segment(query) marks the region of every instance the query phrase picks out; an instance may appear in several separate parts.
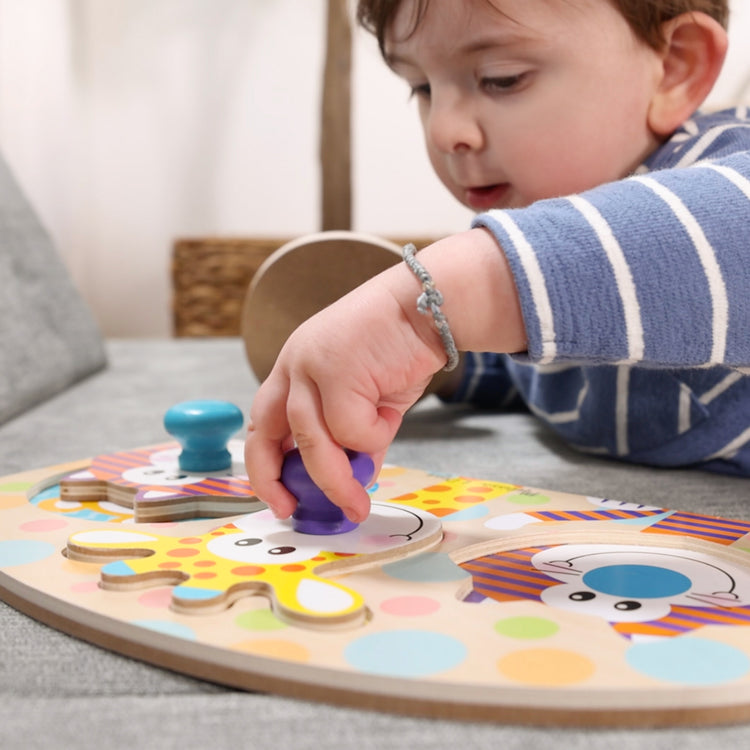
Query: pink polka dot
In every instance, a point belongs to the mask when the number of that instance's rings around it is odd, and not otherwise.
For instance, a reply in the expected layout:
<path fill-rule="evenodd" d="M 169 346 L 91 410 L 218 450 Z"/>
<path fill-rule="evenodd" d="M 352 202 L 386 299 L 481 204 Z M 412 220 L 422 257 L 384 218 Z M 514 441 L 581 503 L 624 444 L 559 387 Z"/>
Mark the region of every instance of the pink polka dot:
<path fill-rule="evenodd" d="M 96 591 L 99 589 L 99 585 L 97 581 L 82 581 L 74 584 L 70 586 L 70 591 L 77 593 L 91 593 Z"/>
<path fill-rule="evenodd" d="M 440 603 L 432 598 L 415 596 L 405 596 L 401 597 L 395 597 L 384 601 L 381 605 L 381 610 L 389 614 L 406 617 L 417 616 L 424 616 L 432 614 L 440 608 Z"/>
<path fill-rule="evenodd" d="M 160 588 L 148 590 L 138 597 L 138 602 L 145 607 L 161 609 L 168 609 L 171 602 L 172 588 Z"/>
<path fill-rule="evenodd" d="M 69 525 L 67 521 L 60 519 L 41 519 L 24 523 L 18 528 L 21 530 L 27 532 L 44 532 L 55 531 L 66 527 Z"/>

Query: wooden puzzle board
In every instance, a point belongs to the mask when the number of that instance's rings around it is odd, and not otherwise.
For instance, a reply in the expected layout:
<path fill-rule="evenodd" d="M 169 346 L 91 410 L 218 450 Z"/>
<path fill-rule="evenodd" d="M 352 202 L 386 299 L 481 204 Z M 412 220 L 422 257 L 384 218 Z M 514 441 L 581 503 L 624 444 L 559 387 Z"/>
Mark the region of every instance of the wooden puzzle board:
<path fill-rule="evenodd" d="M 59 478 L 86 468 L 90 460 L 22 473 L 0 479 L 0 596 L 15 608 L 73 635 L 151 663 L 235 687 L 410 714 L 539 724 L 640 726 L 713 723 L 750 719 L 750 524 L 466 478 L 448 478 L 400 467 L 385 467 L 373 493 L 373 501 L 409 507 L 440 519 L 443 539 L 430 549 L 365 566 L 334 569 L 320 576 L 362 596 L 366 616 L 347 622 L 291 621 L 270 608 L 266 588 L 242 590 L 216 608 L 199 612 L 174 610 L 174 589 L 187 581 L 142 580 L 137 588 L 102 588 L 102 564 L 65 557 L 70 538 L 107 530 L 175 540 L 175 548 L 197 548 L 197 541 L 240 517 L 135 524 L 123 508 L 60 500 Z"/>

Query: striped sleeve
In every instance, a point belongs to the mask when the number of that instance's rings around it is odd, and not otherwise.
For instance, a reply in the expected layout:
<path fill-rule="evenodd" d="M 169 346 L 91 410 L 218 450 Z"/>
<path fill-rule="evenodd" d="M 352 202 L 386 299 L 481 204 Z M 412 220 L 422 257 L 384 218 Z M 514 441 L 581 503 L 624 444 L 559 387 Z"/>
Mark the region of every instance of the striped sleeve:
<path fill-rule="evenodd" d="M 653 366 L 676 367 L 722 364 L 734 367 L 750 367 L 750 185 L 750 153 L 740 152 L 685 167 L 663 169 L 603 186 L 579 195 L 539 202 L 523 209 L 487 212 L 476 217 L 473 225 L 490 229 L 509 259 L 519 293 L 529 341 L 528 357 L 533 362 L 641 363 Z"/>

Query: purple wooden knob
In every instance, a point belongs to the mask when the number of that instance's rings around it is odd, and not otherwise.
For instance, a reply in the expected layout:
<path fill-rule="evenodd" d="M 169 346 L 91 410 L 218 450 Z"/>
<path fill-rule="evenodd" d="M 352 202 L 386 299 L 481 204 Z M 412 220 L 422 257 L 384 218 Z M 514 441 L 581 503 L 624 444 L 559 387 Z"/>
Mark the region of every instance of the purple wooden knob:
<path fill-rule="evenodd" d="M 359 525 L 349 520 L 338 506 L 334 505 L 312 480 L 306 470 L 298 449 L 294 448 L 285 455 L 281 473 L 281 481 L 299 502 L 292 518 L 295 531 L 306 534 L 329 535 L 344 533 L 355 528 Z M 374 473 L 374 464 L 370 456 L 364 453 L 345 450 L 351 464 L 354 478 L 364 487 L 371 481 Z"/>

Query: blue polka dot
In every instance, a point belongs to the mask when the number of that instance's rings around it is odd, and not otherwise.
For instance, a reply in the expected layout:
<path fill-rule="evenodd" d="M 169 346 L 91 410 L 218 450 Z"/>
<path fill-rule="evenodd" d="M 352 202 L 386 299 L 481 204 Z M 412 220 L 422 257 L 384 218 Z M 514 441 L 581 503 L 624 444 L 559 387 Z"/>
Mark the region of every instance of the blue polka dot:
<path fill-rule="evenodd" d="M 53 545 L 42 541 L 22 540 L 10 540 L 0 542 L 0 568 L 27 564 L 39 561 L 47 558 L 55 554 L 56 549 Z"/>
<path fill-rule="evenodd" d="M 395 677 L 412 678 L 436 674 L 450 669 L 460 664 L 466 657 L 467 650 L 464 644 L 454 638 L 442 634 L 426 631 L 402 630 L 371 634 L 358 639 L 350 644 L 345 651 L 345 658 L 350 665 L 364 672 Z"/>
<path fill-rule="evenodd" d="M 454 563 L 446 553 L 426 553 L 382 566 L 383 572 L 392 577 L 400 580 L 420 583 L 439 582 L 448 582 L 461 581 L 471 575 Z"/>
<path fill-rule="evenodd" d="M 442 522 L 466 521 L 478 519 L 488 515 L 489 511 L 486 505 L 481 504 L 479 505 L 475 505 L 442 517 Z"/>
<path fill-rule="evenodd" d="M 742 678 L 750 671 L 750 660 L 744 652 L 729 645 L 706 639 L 691 637 L 677 637 L 635 644 L 626 652 L 626 662 L 639 672 L 653 678 L 667 682 L 693 686 L 721 684 Z"/>
<path fill-rule="evenodd" d="M 645 599 L 671 597 L 676 596 L 690 590 L 692 583 L 690 578 L 676 571 L 661 567 L 646 565 L 611 565 L 601 567 L 588 572 L 583 577 L 583 583 L 593 590 L 614 596 Z"/>
<path fill-rule="evenodd" d="M 144 628 L 165 634 L 189 640 L 196 640 L 196 635 L 192 628 L 179 623 L 162 620 L 137 620 L 132 623 Z"/>

